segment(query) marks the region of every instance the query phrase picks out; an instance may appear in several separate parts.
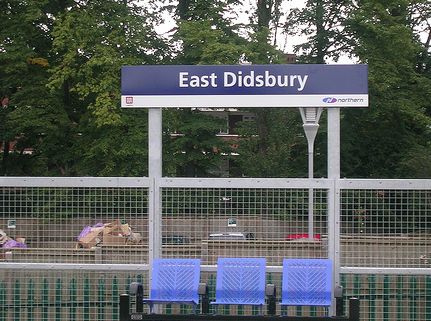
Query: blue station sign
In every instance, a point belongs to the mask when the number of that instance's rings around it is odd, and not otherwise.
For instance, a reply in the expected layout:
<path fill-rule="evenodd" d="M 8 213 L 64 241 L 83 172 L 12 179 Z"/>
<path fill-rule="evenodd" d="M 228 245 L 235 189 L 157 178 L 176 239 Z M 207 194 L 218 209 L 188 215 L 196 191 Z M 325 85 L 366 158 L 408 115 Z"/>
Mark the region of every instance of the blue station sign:
<path fill-rule="evenodd" d="M 121 106 L 125 108 L 183 107 L 368 107 L 368 69 L 366 64 L 348 65 L 286 64 L 284 65 L 154 65 L 126 66 L 122 67 L 121 84 L 122 99 Z"/>

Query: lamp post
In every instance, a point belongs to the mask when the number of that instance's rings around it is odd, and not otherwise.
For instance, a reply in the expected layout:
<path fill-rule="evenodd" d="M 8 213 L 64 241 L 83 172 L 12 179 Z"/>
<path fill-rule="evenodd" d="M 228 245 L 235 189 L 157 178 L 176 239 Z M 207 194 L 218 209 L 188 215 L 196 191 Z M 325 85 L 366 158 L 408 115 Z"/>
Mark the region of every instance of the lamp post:
<path fill-rule="evenodd" d="M 308 145 L 308 178 L 311 179 L 314 177 L 314 143 L 317 133 L 319 126 L 319 121 L 322 111 L 322 107 L 310 107 L 304 108 L 299 108 L 303 122 L 303 126 L 305 134 L 307 139 Z M 308 213 L 308 237 L 313 240 L 314 236 L 314 213 L 313 209 L 314 205 L 314 195 L 313 188 L 309 188 Z"/>

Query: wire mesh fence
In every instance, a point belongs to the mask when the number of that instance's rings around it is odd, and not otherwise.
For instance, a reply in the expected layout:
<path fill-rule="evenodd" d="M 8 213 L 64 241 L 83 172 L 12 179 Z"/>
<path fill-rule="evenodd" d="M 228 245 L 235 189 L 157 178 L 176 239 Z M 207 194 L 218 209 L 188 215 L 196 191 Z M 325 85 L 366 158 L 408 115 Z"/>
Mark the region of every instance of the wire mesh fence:
<path fill-rule="evenodd" d="M 118 302 L 120 294 L 126 292 L 130 283 L 136 281 L 145 283 L 145 274 L 117 272 L 83 271 L 79 272 L 73 271 L 30 271 L 2 270 L 0 273 L 1 277 L 0 286 L 0 320 L 38 320 L 42 321 L 61 320 L 75 321 L 82 320 L 119 320 L 119 311 Z"/>
<path fill-rule="evenodd" d="M 148 264 L 150 260 L 151 243 L 149 238 L 151 221 L 149 210 L 151 187 L 146 179 L 102 179 L 84 178 L 67 181 L 56 179 L 45 180 L 16 178 L 7 180 L 0 188 L 0 228 L 9 240 L 25 241 L 25 247 L 0 247 L 0 320 L 117 320 L 117 294 L 126 291 L 131 281 L 141 280 L 148 295 Z M 328 241 L 330 190 L 337 186 L 330 180 L 292 182 L 266 181 L 263 185 L 252 179 L 216 181 L 213 186 L 192 179 L 173 183 L 162 182 L 159 186 L 161 229 L 156 236 L 160 241 L 160 256 L 166 257 L 200 258 L 203 265 L 208 267 L 202 277 L 211 284 L 215 276 L 215 262 L 218 257 L 266 257 L 267 263 L 272 269 L 267 278 L 279 287 L 281 278 L 281 261 L 287 257 L 330 257 L 330 245 Z M 368 273 L 343 273 L 340 280 L 348 296 L 359 296 L 362 300 L 361 312 L 365 320 L 431 320 L 431 273 L 426 272 L 430 266 L 431 181 L 373 181 L 363 182 L 345 181 L 340 184 L 340 212 L 337 219 L 341 267 L 367 267 Z M 289 314 L 310 315 L 322 313 L 305 307 L 292 309 Z M 95 234 L 84 242 L 77 239 L 88 228 L 96 230 Z M 236 306 L 223 311 L 231 314 L 252 313 Z M 187 312 L 184 307 L 168 307 L 166 312 Z M 130 272 L 128 266 L 143 266 L 143 270 Z M 312 221 L 309 215 L 309 195 L 312 195 Z M 44 268 L 36 270 L 30 264 L 45 264 Z M 425 272 L 416 275 L 409 271 L 418 268 Z M 49 264 L 56 266 L 52 271 Z"/>
<path fill-rule="evenodd" d="M 341 283 L 345 290 L 346 297 L 358 297 L 361 301 L 361 320 L 378 321 L 376 320 L 393 321 L 416 320 L 431 320 L 431 275 L 411 275 L 359 274 L 343 274 L 341 277 Z"/>
<path fill-rule="evenodd" d="M 341 198 L 341 215 L 343 240 L 342 245 L 342 264 L 348 266 L 400 267 L 429 267 L 431 223 L 431 190 L 425 190 L 356 189 L 354 190 L 343 190 Z"/>
<path fill-rule="evenodd" d="M 148 188 L 124 187 L 118 188 L 108 187 L 4 187 L 0 189 L 0 228 L 3 232 L 3 240 L 24 240 L 24 246 L 16 247 L 21 244 L 3 244 L 1 258 L 12 262 L 67 263 L 140 263 L 147 262 L 147 250 L 144 241 L 148 239 Z M 79 242 L 79 237 L 86 227 L 109 225 L 128 227 L 126 233 L 139 231 L 139 239 L 132 240 L 128 237 L 104 233 L 101 229 L 89 236 L 87 240 Z"/>
<path fill-rule="evenodd" d="M 163 256 L 170 257 L 179 255 L 174 249 L 183 249 L 182 256 L 201 258 L 205 264 L 215 264 L 217 257 L 266 257 L 269 264 L 280 265 L 283 257 L 327 257 L 327 244 L 325 238 L 327 234 L 327 217 L 326 190 L 315 190 L 313 196 L 315 205 L 313 235 L 308 236 L 308 189 L 276 189 L 240 188 L 164 188 L 162 200 L 163 215 L 162 220 L 163 239 L 165 244 L 163 251 Z"/>

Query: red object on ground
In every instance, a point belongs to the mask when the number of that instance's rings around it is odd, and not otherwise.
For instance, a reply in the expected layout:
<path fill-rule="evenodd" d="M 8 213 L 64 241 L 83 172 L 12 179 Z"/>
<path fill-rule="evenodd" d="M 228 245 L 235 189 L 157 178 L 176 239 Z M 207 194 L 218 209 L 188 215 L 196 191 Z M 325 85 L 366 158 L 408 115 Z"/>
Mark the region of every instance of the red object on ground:
<path fill-rule="evenodd" d="M 307 233 L 304 233 L 300 234 L 288 234 L 286 238 L 288 240 L 293 240 L 307 238 L 307 239 L 309 238 L 309 234 Z M 314 234 L 313 238 L 319 240 L 321 239 L 321 235 L 319 234 Z"/>

